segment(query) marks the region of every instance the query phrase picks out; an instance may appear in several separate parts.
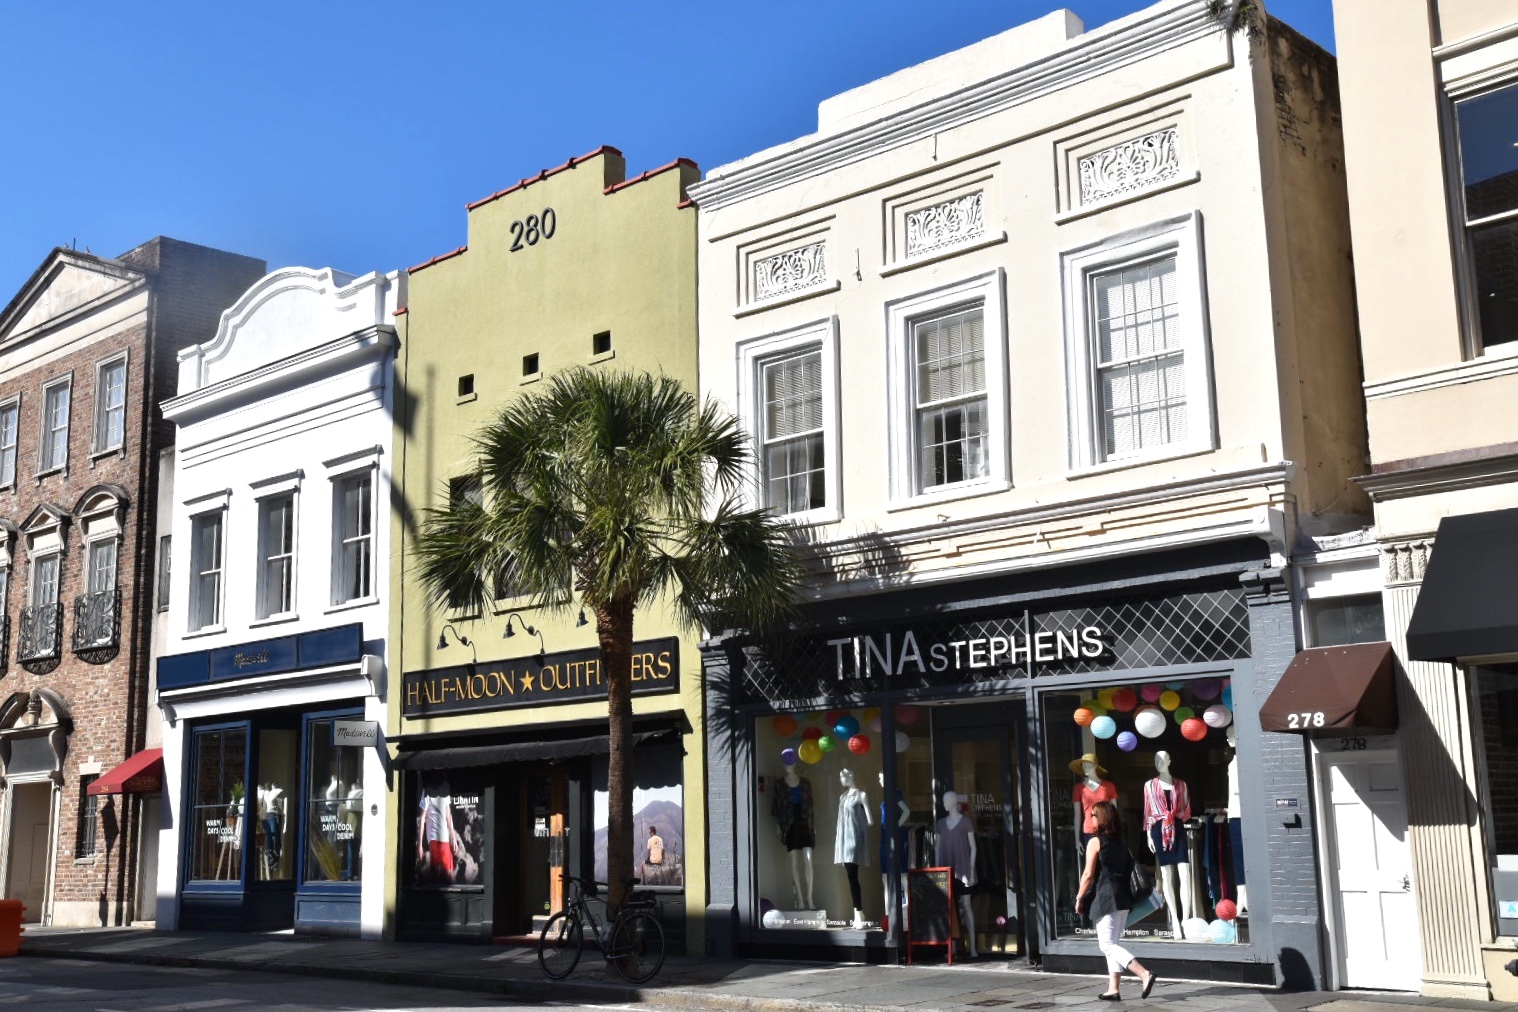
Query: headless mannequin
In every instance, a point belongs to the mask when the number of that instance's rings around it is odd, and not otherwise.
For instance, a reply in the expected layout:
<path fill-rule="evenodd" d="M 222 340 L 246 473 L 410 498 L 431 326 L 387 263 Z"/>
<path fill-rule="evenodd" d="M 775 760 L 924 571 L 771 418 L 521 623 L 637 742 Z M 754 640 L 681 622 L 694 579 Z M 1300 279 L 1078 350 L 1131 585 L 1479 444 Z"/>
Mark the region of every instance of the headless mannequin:
<path fill-rule="evenodd" d="M 1193 877 L 1188 855 L 1187 859 L 1175 864 L 1159 863 L 1161 889 L 1166 901 L 1173 938 L 1179 941 L 1182 937 L 1181 924 L 1193 916 Z M 1155 756 L 1156 777 L 1150 783 L 1169 793 L 1165 796 L 1178 800 L 1185 786 L 1170 773 L 1171 758 L 1167 751 L 1158 751 Z M 1190 814 L 1188 805 L 1183 813 L 1178 812 L 1172 830 L 1178 837 L 1177 845 L 1186 853 L 1187 843 L 1184 821 Z M 1148 816 L 1146 808 L 1145 830 L 1151 853 L 1160 854 L 1155 842 L 1155 831 L 1150 827 L 1159 825 Z"/>
<path fill-rule="evenodd" d="M 813 847 L 808 846 L 790 850 L 790 856 L 794 897 L 798 908 L 808 910 L 814 909 L 813 896 Z M 785 766 L 783 780 L 787 790 L 800 787 L 803 781 L 794 765 Z"/>
<path fill-rule="evenodd" d="M 870 816 L 866 795 L 856 785 L 852 771 L 844 767 L 838 776 L 843 790 L 839 803 L 837 830 L 835 837 L 835 863 L 843 865 L 847 874 L 853 912 L 852 926 L 856 931 L 863 928 L 862 894 L 858 871 L 860 862 L 868 856 Z"/>
<path fill-rule="evenodd" d="M 1234 751 L 1227 768 L 1228 796 L 1226 815 L 1219 821 L 1226 821 L 1231 834 L 1242 814 L 1239 778 L 1237 744 L 1237 724 L 1229 724 L 1226 733 L 1228 745 Z M 1235 836 L 1231 849 L 1235 868 L 1235 885 L 1237 901 L 1237 909 L 1240 914 L 1247 912 L 1246 888 L 1236 871 L 1243 868 L 1243 856 L 1239 848 L 1240 838 Z"/>
<path fill-rule="evenodd" d="M 1109 781 L 1102 779 L 1095 762 L 1084 761 L 1079 764 L 1082 780 L 1076 785 L 1075 799 L 1074 822 L 1078 860 L 1077 867 L 1083 867 L 1085 859 L 1085 846 L 1090 834 L 1086 830 L 1087 811 L 1088 805 L 1080 799 L 1082 787 L 1090 797 L 1099 800 L 1111 800 L 1115 802 L 1117 798 L 1116 787 Z"/>
<path fill-rule="evenodd" d="M 902 874 L 897 895 L 899 897 L 905 895 L 905 872 L 908 865 L 908 858 L 903 845 L 905 841 L 905 833 L 903 828 L 907 825 L 911 815 L 911 808 L 905 801 L 898 788 L 896 804 L 897 815 L 896 820 L 898 839 L 898 855 Z M 882 879 L 883 895 L 889 899 L 891 892 L 889 885 L 890 867 L 887 858 L 888 850 L 884 843 L 881 848 L 882 864 Z M 882 802 L 882 835 L 883 841 L 889 832 L 886 822 L 887 805 Z M 884 771 L 878 778 L 883 791 L 885 784 Z"/>
<path fill-rule="evenodd" d="M 978 958 L 974 917 L 969 890 L 975 883 L 975 866 L 976 846 L 973 828 L 960 810 L 960 802 L 956 791 L 950 790 L 943 793 L 942 800 L 947 815 L 936 826 L 937 845 L 936 862 L 941 866 L 948 866 L 959 887 L 958 904 L 961 924 L 965 933 L 970 958 Z M 960 838 L 967 843 L 967 853 L 959 844 Z"/>
<path fill-rule="evenodd" d="M 257 790 L 258 814 L 264 838 L 265 859 L 271 864 L 268 870 L 271 875 L 278 867 L 282 859 L 282 835 L 284 826 L 285 802 L 283 789 L 271 783 L 259 786 Z"/>

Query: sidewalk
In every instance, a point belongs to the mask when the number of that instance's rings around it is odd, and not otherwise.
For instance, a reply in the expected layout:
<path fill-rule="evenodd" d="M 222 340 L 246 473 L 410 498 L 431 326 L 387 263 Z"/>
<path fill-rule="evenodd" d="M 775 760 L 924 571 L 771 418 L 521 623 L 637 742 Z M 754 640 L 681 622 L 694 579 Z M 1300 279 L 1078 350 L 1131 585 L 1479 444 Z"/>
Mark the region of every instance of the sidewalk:
<path fill-rule="evenodd" d="M 672 956 L 651 986 L 631 987 L 607 970 L 597 954 L 589 951 L 568 980 L 550 983 L 541 973 L 532 948 L 458 944 L 395 943 L 273 935 L 243 935 L 203 932 L 158 932 L 147 929 L 46 929 L 29 926 L 22 939 L 21 955 L 86 960 L 311 975 L 473 991 L 563 1002 L 632 1002 L 674 1009 L 709 1009 L 724 1012 L 876 1012 L 905 1008 L 926 1012 L 983 1012 L 988 1009 L 1039 1010 L 1087 1005 L 1096 1012 L 1096 994 L 1106 986 L 1102 977 L 1035 973 L 1008 962 L 984 962 L 946 967 L 941 964 L 890 966 L 730 960 Z M 1427 1000 L 1412 996 L 1368 992 L 1292 993 L 1161 979 L 1148 1002 L 1139 1003 L 1137 982 L 1125 981 L 1125 1006 L 1163 1006 L 1197 1012 L 1410 1012 L 1413 1007 L 1468 1008 L 1499 1012 L 1518 1012 L 1518 1005 Z"/>

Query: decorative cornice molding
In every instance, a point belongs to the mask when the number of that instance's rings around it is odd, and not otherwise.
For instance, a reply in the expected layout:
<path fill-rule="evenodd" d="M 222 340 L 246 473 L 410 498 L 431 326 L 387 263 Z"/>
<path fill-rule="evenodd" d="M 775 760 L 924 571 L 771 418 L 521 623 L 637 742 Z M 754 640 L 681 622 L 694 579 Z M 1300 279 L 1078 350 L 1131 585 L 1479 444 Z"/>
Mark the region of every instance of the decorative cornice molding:
<path fill-rule="evenodd" d="M 1232 42 L 1208 14 L 1203 0 L 1190 0 L 1112 28 L 1100 28 L 1071 40 L 1071 44 L 1055 53 L 872 123 L 835 134 L 803 138 L 767 157 L 760 156 L 690 186 L 690 195 L 703 210 L 711 210 L 851 164 L 877 153 L 906 145 L 1109 73 L 1215 32 L 1230 46 Z"/>
<path fill-rule="evenodd" d="M 1375 503 L 1439 493 L 1518 483 L 1518 453 L 1506 453 L 1495 456 L 1409 466 L 1353 478 Z"/>
<path fill-rule="evenodd" d="M 1518 374 L 1518 347 L 1502 345 L 1482 357 L 1415 374 L 1364 383 L 1363 388 L 1367 401 L 1379 400 Z"/>
<path fill-rule="evenodd" d="M 1383 544 L 1381 548 L 1381 566 L 1384 585 L 1389 588 L 1400 586 L 1420 584 L 1424 577 L 1433 548 L 1433 537 L 1424 537 Z"/>

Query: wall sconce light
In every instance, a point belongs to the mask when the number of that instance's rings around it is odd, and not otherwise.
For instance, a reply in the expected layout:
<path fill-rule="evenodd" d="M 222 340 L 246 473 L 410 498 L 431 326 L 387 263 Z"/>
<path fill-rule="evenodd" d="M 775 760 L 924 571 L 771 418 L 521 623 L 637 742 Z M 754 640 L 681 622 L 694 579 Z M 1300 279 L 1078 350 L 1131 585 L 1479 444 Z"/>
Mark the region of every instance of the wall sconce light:
<path fill-rule="evenodd" d="M 477 652 L 474 645 L 468 637 L 462 634 L 450 623 L 445 625 L 440 633 L 437 648 L 440 652 L 448 647 L 447 638 L 447 633 L 451 631 L 459 644 L 470 647 L 472 655 L 472 660 L 477 664 Z"/>
<path fill-rule="evenodd" d="M 578 617 L 576 623 L 576 627 L 582 627 L 589 624 L 582 606 L 579 610 Z"/>
<path fill-rule="evenodd" d="M 546 655 L 546 650 L 541 632 L 532 625 L 528 624 L 518 612 L 512 612 L 507 615 L 507 621 L 503 639 L 514 637 L 516 633 L 512 624 L 514 619 L 526 634 L 537 637 L 539 641 L 539 649 L 535 657 L 538 664 L 543 665 Z"/>

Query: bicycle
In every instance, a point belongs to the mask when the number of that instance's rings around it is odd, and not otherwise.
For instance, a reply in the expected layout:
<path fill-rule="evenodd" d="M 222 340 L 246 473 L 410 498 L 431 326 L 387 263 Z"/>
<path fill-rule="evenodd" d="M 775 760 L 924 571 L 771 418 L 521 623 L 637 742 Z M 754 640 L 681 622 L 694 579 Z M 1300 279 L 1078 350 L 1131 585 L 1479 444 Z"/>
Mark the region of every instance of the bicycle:
<path fill-rule="evenodd" d="M 541 932 L 538 949 L 538 960 L 545 975 L 554 981 L 567 977 L 577 966 L 585 944 L 584 927 L 590 926 L 593 943 L 601 949 L 604 958 L 628 983 L 643 984 L 657 974 L 665 958 L 665 937 L 662 927 L 654 913 L 658 902 L 651 893 L 632 893 L 619 912 L 604 928 L 589 903 L 585 886 L 589 886 L 589 897 L 598 897 L 600 883 L 566 874 L 562 877 L 571 889 L 567 907 L 551 916 Z"/>

